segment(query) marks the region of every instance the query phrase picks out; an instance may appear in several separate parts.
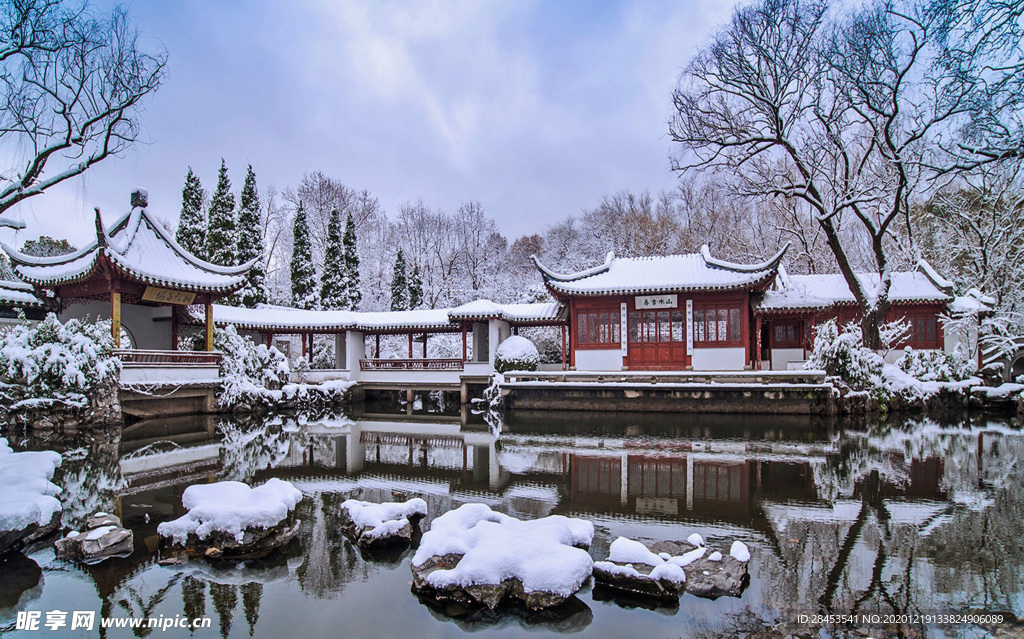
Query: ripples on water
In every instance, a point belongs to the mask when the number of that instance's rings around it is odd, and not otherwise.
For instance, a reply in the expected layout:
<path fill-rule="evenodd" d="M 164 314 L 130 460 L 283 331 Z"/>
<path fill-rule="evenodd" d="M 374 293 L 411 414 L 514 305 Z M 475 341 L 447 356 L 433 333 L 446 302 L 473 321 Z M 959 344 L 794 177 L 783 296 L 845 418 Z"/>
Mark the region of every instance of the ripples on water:
<path fill-rule="evenodd" d="M 262 420 L 197 417 L 139 422 L 120 432 L 9 438 L 16 449 L 57 449 L 66 457 L 55 481 L 63 487 L 64 524 L 78 528 L 89 514 L 101 510 L 118 514 L 135 533 L 135 553 L 88 567 L 57 560 L 49 547 L 10 556 L 0 564 L 0 632 L 12 634 L 17 610 L 94 610 L 101 616 L 212 616 L 214 626 L 194 636 L 263 636 L 442 637 L 466 631 L 498 636 L 580 633 L 590 636 L 730 636 L 793 620 L 799 613 L 1005 611 L 1024 617 L 1024 467 L 1023 434 L 999 422 L 944 426 L 927 421 L 880 425 L 867 431 L 793 418 L 743 416 L 547 414 L 518 415 L 502 424 L 460 423 L 458 416 L 277 418 Z M 409 551 L 364 557 L 339 534 L 338 507 L 347 497 L 380 501 L 424 497 L 433 517 L 466 502 L 482 502 L 521 519 L 560 514 L 591 519 L 598 530 L 592 554 L 601 559 L 619 534 L 642 540 L 683 539 L 694 530 L 722 549 L 738 538 L 752 547 L 751 580 L 742 597 L 709 601 L 684 594 L 677 608 L 648 609 L 642 602 L 611 598 L 587 585 L 572 606 L 541 618 L 513 610 L 492 616 L 424 605 L 410 592 Z M 259 484 L 272 476 L 292 481 L 303 493 L 301 537 L 282 552 L 257 562 L 158 566 L 157 524 L 181 515 L 180 494 L 188 484 L 229 479 Z M 983 629 L 903 627 L 911 635 L 983 636 Z M 128 636 L 129 630 L 111 630 L 109 636 Z"/>

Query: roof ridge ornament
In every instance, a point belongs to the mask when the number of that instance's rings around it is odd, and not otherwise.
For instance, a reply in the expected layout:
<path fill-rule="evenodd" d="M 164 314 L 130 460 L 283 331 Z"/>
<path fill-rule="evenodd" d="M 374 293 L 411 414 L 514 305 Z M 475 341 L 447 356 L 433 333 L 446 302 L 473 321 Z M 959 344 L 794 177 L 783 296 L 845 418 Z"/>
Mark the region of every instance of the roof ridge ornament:
<path fill-rule="evenodd" d="M 701 257 L 708 266 L 736 272 L 747 273 L 751 273 L 768 270 L 773 270 L 778 267 L 789 248 L 791 243 L 787 242 L 775 255 L 762 263 L 754 264 L 740 264 L 712 257 L 708 244 L 701 245 L 700 253 Z"/>
<path fill-rule="evenodd" d="M 564 282 L 574 281 L 605 272 L 609 269 L 613 261 L 616 259 L 614 250 L 610 250 L 606 255 L 605 261 L 603 264 L 572 274 L 565 274 L 557 273 L 542 264 L 536 255 L 530 255 L 531 259 L 540 272 L 545 280 L 552 280 Z"/>

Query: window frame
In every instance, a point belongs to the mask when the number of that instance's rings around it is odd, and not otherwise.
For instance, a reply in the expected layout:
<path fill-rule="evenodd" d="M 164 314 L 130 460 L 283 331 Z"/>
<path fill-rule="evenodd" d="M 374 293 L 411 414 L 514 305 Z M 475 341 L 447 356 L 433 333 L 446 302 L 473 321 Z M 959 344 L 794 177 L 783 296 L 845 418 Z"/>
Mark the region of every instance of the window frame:
<path fill-rule="evenodd" d="M 575 333 L 573 337 L 576 348 L 584 350 L 616 350 L 621 348 L 621 335 L 622 327 L 619 307 L 604 306 L 580 307 L 575 310 Z M 591 318 L 595 319 L 596 323 L 592 328 L 591 324 Z M 595 337 L 597 341 L 591 341 L 591 336 Z"/>
<path fill-rule="evenodd" d="M 744 305 L 742 301 L 734 301 L 708 302 L 693 302 L 693 321 L 690 328 L 693 332 L 693 343 L 695 348 L 745 347 L 743 324 L 744 324 Z M 710 340 L 706 337 L 711 333 L 706 315 L 712 309 L 717 317 L 714 321 L 716 339 Z M 729 336 L 726 340 L 722 340 L 717 338 L 723 320 L 721 311 L 725 311 L 725 328 Z M 735 316 L 736 322 L 736 337 L 732 338 L 732 320 Z M 699 316 L 703 325 L 703 332 L 696 329 Z M 704 339 L 697 339 L 703 335 Z"/>

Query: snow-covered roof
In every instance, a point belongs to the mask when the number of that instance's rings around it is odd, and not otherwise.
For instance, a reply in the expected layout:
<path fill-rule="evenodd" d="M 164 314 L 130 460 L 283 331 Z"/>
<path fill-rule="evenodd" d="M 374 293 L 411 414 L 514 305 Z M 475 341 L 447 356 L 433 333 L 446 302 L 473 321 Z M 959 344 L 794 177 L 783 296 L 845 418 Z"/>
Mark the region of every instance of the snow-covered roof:
<path fill-rule="evenodd" d="M 616 258 L 611 251 L 602 265 L 572 274 L 559 274 L 550 270 L 533 257 L 534 262 L 549 289 L 558 296 L 587 296 L 625 294 L 647 294 L 690 291 L 737 290 L 756 288 L 770 282 L 775 276 L 788 245 L 769 260 L 756 264 L 740 264 L 728 262 L 712 257 L 706 244 L 697 254 L 661 256 L 638 258 Z"/>
<path fill-rule="evenodd" d="M 755 307 L 762 312 L 813 310 L 824 310 L 836 305 L 856 304 L 856 300 L 843 275 L 839 273 L 830 274 L 787 275 L 778 279 L 776 288 L 766 291 Z M 945 285 L 949 283 L 935 274 L 935 279 L 924 269 L 916 271 L 892 273 L 889 300 L 896 303 L 949 303 L 954 299 Z M 877 290 L 880 279 L 877 273 L 858 273 L 857 277 L 867 291 Z"/>
<path fill-rule="evenodd" d="M 74 253 L 53 257 L 37 257 L 24 254 L 6 245 L 2 247 L 10 257 L 15 271 L 25 282 L 44 287 L 54 287 L 85 280 L 95 273 L 98 268 L 110 268 L 122 276 L 145 284 L 197 292 L 230 293 L 244 285 L 245 275 L 253 263 L 230 267 L 216 265 L 197 258 L 184 249 L 143 209 L 136 208 L 116 222 L 109 230 L 104 228 L 98 210 L 96 216 L 96 239 Z"/>
<path fill-rule="evenodd" d="M 42 307 L 45 303 L 35 295 L 34 288 L 30 285 L 20 281 L 4 280 L 0 280 L 0 304 L 18 307 L 33 308 Z"/>
<path fill-rule="evenodd" d="M 328 331 L 355 330 L 367 332 L 383 332 L 413 330 L 458 330 L 462 321 L 478 321 L 488 319 L 503 319 L 513 324 L 526 325 L 560 321 L 564 317 L 565 309 L 558 302 L 526 304 L 499 304 L 486 300 L 478 300 L 456 308 L 369 312 L 338 310 L 304 310 L 291 307 L 261 304 L 252 309 L 213 304 L 214 323 L 218 325 L 233 325 L 241 329 L 272 331 Z M 196 323 L 203 323 L 203 309 L 190 309 L 190 317 Z"/>

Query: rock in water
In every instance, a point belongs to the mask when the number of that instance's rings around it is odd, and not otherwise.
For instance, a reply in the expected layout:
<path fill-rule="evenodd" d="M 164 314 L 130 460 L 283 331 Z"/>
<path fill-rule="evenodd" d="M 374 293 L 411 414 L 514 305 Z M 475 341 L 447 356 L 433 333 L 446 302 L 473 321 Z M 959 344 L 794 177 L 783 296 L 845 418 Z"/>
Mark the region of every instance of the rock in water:
<path fill-rule="evenodd" d="M 51 451 L 33 451 L 14 453 L 5 438 L 0 438 L 0 496 L 0 554 L 17 549 L 52 534 L 60 527 L 62 503 L 55 497 L 61 490 L 50 481 L 56 468 L 60 466 L 62 459 L 58 453 Z"/>
<path fill-rule="evenodd" d="M 430 530 L 424 534 L 411 563 L 414 592 L 427 599 L 441 603 L 493 609 L 507 599 L 520 600 L 529 610 L 540 610 L 558 606 L 571 599 L 591 574 L 593 562 L 585 548 L 593 542 L 594 528 L 592 522 L 555 515 L 525 522 L 494 511 L 484 504 L 466 504 L 435 519 Z"/>
<path fill-rule="evenodd" d="M 125 556 L 131 553 L 134 547 L 134 539 L 133 532 L 122 527 L 120 519 L 106 513 L 96 513 L 87 520 L 85 532 L 73 531 L 63 538 L 56 541 L 55 545 L 57 556 L 89 564 L 96 563 L 115 556 Z"/>
<path fill-rule="evenodd" d="M 608 561 L 595 562 L 593 572 L 596 583 L 606 587 L 670 604 L 675 603 L 683 591 L 702 597 L 739 596 L 745 586 L 747 574 L 746 564 L 732 556 L 723 556 L 718 550 L 705 555 L 706 547 L 692 547 L 692 541 L 705 542 L 695 534 L 687 540 L 691 543 L 660 542 L 654 546 L 663 552 L 656 554 L 639 542 L 621 537 L 611 544 Z"/>
<path fill-rule="evenodd" d="M 184 549 L 192 556 L 204 556 L 209 558 L 244 559 L 262 557 L 290 542 L 297 535 L 301 522 L 294 517 L 294 509 L 303 496 L 291 483 L 273 477 L 263 485 L 253 488 L 243 483 L 230 481 L 188 486 L 182 495 L 182 503 L 188 510 L 187 514 L 175 520 L 158 525 L 158 533 L 172 549 Z"/>
<path fill-rule="evenodd" d="M 713 561 L 703 558 L 692 563 L 687 571 L 686 591 L 697 596 L 714 599 L 723 596 L 739 597 L 747 581 L 747 572 L 746 563 L 738 560 L 731 556 L 725 556 L 719 561 Z"/>
<path fill-rule="evenodd" d="M 398 543 L 407 543 L 412 539 L 413 530 L 427 513 L 427 503 L 418 497 L 399 503 L 384 502 L 379 504 L 351 499 L 341 504 L 341 530 L 360 547 L 366 549 Z"/>

